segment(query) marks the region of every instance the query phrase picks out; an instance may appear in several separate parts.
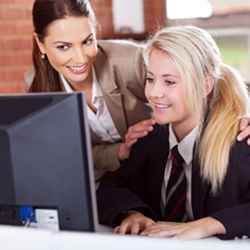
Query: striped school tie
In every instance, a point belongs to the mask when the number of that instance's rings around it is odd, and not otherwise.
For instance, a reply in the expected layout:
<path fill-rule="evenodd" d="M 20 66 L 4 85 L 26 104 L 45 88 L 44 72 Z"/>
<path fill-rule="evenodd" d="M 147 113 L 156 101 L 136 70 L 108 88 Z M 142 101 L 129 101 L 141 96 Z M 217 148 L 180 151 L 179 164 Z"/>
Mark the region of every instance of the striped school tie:
<path fill-rule="evenodd" d="M 184 161 L 180 154 L 179 154 L 177 146 L 176 146 L 171 150 L 171 154 L 172 166 L 171 171 L 166 191 L 166 197 L 165 216 L 165 220 L 168 221 L 172 221 L 179 222 L 186 221 L 186 205 L 187 185 L 186 178 L 183 165 Z"/>

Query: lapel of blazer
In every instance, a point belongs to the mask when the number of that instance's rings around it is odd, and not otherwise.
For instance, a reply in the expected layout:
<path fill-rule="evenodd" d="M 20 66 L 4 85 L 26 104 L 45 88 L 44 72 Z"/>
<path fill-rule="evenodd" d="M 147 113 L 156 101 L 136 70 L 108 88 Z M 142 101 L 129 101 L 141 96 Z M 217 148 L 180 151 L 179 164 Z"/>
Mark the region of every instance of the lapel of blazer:
<path fill-rule="evenodd" d="M 197 219 L 205 216 L 205 204 L 207 196 L 209 191 L 208 184 L 203 180 L 202 179 L 200 173 L 200 168 L 197 157 L 193 159 L 192 164 L 192 187 L 191 191 L 192 203 L 192 207 L 193 211 L 194 219 Z"/>
<path fill-rule="evenodd" d="M 158 126 L 154 128 L 160 131 L 156 134 L 155 138 L 155 142 L 152 145 L 152 152 L 151 150 L 153 162 L 150 164 L 150 168 L 152 169 L 150 178 L 152 181 L 150 185 L 153 189 L 155 195 L 151 198 L 153 199 L 152 204 L 156 204 L 158 205 L 154 208 L 158 210 L 158 214 L 161 214 L 161 206 L 160 208 L 161 200 L 161 192 L 162 186 L 164 179 L 164 174 L 167 161 L 167 159 L 169 151 L 168 128 L 168 126 Z"/>
<path fill-rule="evenodd" d="M 159 155 L 158 154 L 158 159 L 153 167 L 156 171 L 153 186 L 155 187 L 156 195 L 154 198 L 154 203 L 157 204 L 158 204 L 158 214 L 162 214 L 161 206 L 162 202 L 161 203 L 162 197 L 162 185 L 163 185 L 165 169 L 167 161 L 169 150 L 169 146 L 167 147 L 162 147 L 162 149 Z"/>
<path fill-rule="evenodd" d="M 105 102 L 107 106 L 113 121 L 120 135 L 123 136 L 126 132 L 128 127 L 127 120 L 125 114 L 122 96 L 118 87 L 115 82 L 115 77 L 114 72 L 111 66 L 106 54 L 104 50 L 99 46 L 97 57 L 94 65 L 96 73 L 97 79 L 103 92 Z"/>

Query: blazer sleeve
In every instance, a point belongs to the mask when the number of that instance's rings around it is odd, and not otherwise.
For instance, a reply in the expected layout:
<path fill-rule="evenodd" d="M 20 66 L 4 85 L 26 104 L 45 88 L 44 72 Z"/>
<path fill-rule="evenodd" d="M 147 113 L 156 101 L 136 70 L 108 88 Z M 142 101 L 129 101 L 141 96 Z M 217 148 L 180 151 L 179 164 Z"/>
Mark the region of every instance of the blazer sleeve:
<path fill-rule="evenodd" d="M 119 147 L 121 143 L 104 143 L 102 144 L 93 145 L 92 147 L 92 151 L 94 164 L 95 170 L 95 180 L 97 181 L 108 171 L 113 171 L 117 170 L 120 166 L 120 162 L 119 161 L 117 152 Z"/>
<path fill-rule="evenodd" d="M 100 223 L 115 226 L 119 224 L 123 218 L 123 215 L 127 213 L 130 210 L 135 210 L 141 212 L 147 216 L 154 219 L 155 215 L 151 208 L 144 202 L 142 198 L 145 192 L 146 179 L 145 176 L 145 167 L 149 161 L 149 156 L 148 152 L 150 148 L 151 138 L 153 136 L 149 135 L 141 139 L 133 146 L 129 160 L 123 161 L 121 166 L 116 172 L 108 173 L 101 179 L 100 185 L 97 191 L 98 210 Z"/>
<path fill-rule="evenodd" d="M 211 216 L 221 222 L 224 226 L 227 234 L 218 236 L 223 239 L 231 239 L 236 237 L 240 238 L 244 236 L 250 237 L 250 149 L 246 142 L 239 142 L 241 143 L 236 143 L 235 148 L 232 150 L 231 161 L 229 164 L 230 169 L 227 171 L 231 171 L 231 175 L 236 176 L 236 181 L 233 183 L 231 183 L 231 188 L 237 190 L 238 194 L 238 201 L 235 201 L 235 204 L 228 208 L 222 209 L 212 214 Z M 234 192 L 234 190 L 231 191 Z"/>

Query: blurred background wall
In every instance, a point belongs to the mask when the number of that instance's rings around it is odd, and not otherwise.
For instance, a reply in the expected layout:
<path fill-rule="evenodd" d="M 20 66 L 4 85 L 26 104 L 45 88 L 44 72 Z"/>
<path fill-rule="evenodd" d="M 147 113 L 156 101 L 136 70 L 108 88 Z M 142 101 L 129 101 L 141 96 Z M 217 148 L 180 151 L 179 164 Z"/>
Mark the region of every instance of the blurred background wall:
<path fill-rule="evenodd" d="M 193 24 L 208 29 L 218 42 L 221 48 L 223 55 L 227 62 L 237 67 L 242 73 L 247 81 L 250 81 L 250 0 L 90 0 L 95 10 L 99 24 L 98 27 L 98 38 L 107 39 L 111 38 L 116 39 L 133 39 L 142 41 L 159 27 L 166 25 Z M 26 88 L 24 81 L 24 75 L 27 70 L 31 68 L 32 35 L 31 8 L 34 0 L 0 0 L 0 92 L 4 93 L 9 92 L 23 92 Z"/>

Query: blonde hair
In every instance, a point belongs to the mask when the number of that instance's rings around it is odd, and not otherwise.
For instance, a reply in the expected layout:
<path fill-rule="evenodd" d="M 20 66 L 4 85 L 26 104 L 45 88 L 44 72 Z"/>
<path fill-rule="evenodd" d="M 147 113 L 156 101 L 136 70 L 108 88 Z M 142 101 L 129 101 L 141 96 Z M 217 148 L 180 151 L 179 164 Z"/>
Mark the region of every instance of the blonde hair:
<path fill-rule="evenodd" d="M 174 27 L 164 28 L 157 32 L 148 42 L 144 52 L 144 60 L 147 66 L 149 57 L 153 49 L 157 49 L 163 51 L 173 61 L 180 73 L 182 80 L 186 94 L 186 103 L 192 112 L 197 112 L 200 116 L 200 134 L 197 140 L 197 153 L 200 165 L 201 176 L 211 184 L 212 192 L 216 193 L 222 185 L 227 171 L 230 150 L 232 145 L 235 141 L 239 128 L 239 118 L 247 113 L 248 97 L 247 89 L 245 83 L 235 69 L 223 63 L 219 50 L 215 42 L 208 32 L 202 29 L 192 26 L 180 26 Z M 212 81 L 214 85 L 211 93 L 206 97 L 206 91 L 207 81 Z"/>

